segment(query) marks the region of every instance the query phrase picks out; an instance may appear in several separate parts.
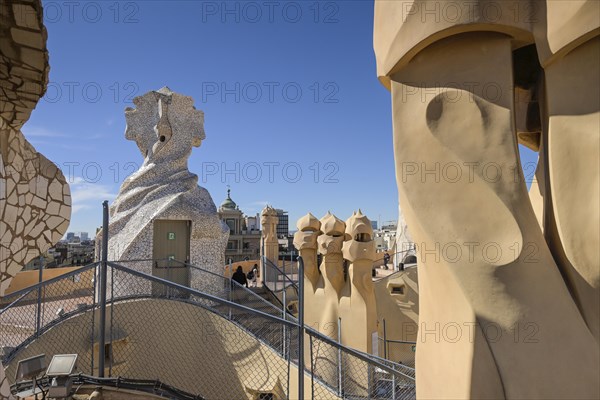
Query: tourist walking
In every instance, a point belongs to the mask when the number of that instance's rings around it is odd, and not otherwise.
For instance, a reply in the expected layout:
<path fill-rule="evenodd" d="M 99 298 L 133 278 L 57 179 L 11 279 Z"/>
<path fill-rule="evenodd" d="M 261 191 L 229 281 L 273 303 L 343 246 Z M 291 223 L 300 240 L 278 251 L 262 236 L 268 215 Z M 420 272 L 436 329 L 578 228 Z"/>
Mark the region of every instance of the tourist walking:
<path fill-rule="evenodd" d="M 258 273 L 257 264 L 254 264 L 253 269 L 248 273 L 247 278 L 252 282 L 252 286 L 255 287 L 257 287 L 257 277 Z"/>
<path fill-rule="evenodd" d="M 390 256 L 388 252 L 385 252 L 384 257 L 383 255 L 384 269 L 386 269 L 387 271 L 388 267 L 387 265 L 390 259 Z"/>
<path fill-rule="evenodd" d="M 242 266 L 238 266 L 232 277 L 232 281 L 236 281 L 239 285 L 248 287 L 248 281 L 244 272 Z"/>

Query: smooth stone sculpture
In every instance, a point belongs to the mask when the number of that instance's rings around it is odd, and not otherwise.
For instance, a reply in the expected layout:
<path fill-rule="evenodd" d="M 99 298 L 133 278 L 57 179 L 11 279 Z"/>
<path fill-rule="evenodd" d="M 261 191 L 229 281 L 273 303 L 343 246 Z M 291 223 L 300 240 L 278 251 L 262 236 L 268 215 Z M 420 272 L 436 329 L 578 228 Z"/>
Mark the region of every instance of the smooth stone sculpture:
<path fill-rule="evenodd" d="M 377 332 L 377 314 L 375 297 L 371 274 L 376 253 L 372 227 L 370 220 L 359 211 L 346 220 L 345 240 L 342 249 L 343 258 L 349 261 L 348 272 L 348 280 L 350 288 L 350 295 L 341 299 L 339 313 L 342 323 L 342 334 L 344 344 L 368 353 L 373 353 L 373 334 Z"/>
<path fill-rule="evenodd" d="M 305 324 L 317 330 L 321 331 L 323 327 L 321 323 L 321 300 L 317 299 L 316 293 L 319 286 L 322 290 L 323 285 L 317 261 L 318 238 L 321 233 L 321 224 L 319 220 L 310 213 L 297 220 L 297 231 L 294 235 L 294 239 L 293 243 L 302 258 L 304 266 L 304 275 L 298 279 L 304 279 L 304 294 Z"/>
<path fill-rule="evenodd" d="M 320 220 L 322 234 L 317 238 L 318 246 L 318 253 L 322 255 L 322 261 L 320 269 L 324 279 L 325 287 L 324 285 L 325 297 L 340 298 L 345 281 L 343 265 L 342 247 L 345 239 L 345 223 L 329 212 Z M 330 320 L 333 320 L 333 314 Z"/>
<path fill-rule="evenodd" d="M 229 234 L 227 227 L 219 220 L 215 205 L 208 191 L 197 184 L 199 177 L 189 171 L 187 162 L 193 147 L 199 147 L 205 138 L 203 112 L 194 108 L 192 98 L 175 93 L 165 87 L 157 91 L 152 91 L 133 99 L 136 109 L 128 108 L 125 112 L 127 126 L 125 134 L 126 138 L 135 141 L 144 159 L 142 166 L 124 181 L 117 197 L 110 208 L 109 243 L 109 260 L 153 259 L 153 220 L 191 220 L 190 263 L 221 274 L 224 263 L 224 252 Z M 147 273 L 152 275 L 151 264 L 136 264 Z M 101 242 L 102 233 L 96 238 Z M 190 279 L 194 282 L 194 270 Z"/>
<path fill-rule="evenodd" d="M 371 352 L 373 335 L 377 330 L 377 317 L 374 290 L 371 280 L 371 271 L 375 253 L 372 228 L 369 220 L 359 211 L 344 223 L 329 212 L 319 221 L 310 213 L 299 219 L 297 225 L 298 229 L 294 237 L 294 245 L 304 261 L 304 277 L 305 323 L 337 341 L 340 333 L 343 344 L 365 352 Z M 323 256 L 320 268 L 317 264 L 317 252 Z M 344 268 L 344 258 L 349 261 L 347 277 Z"/>
<path fill-rule="evenodd" d="M 396 169 L 400 203 L 419 251 L 419 337 L 416 356 L 417 398 L 600 398 L 599 304 L 600 276 L 599 116 L 600 3 L 594 0 L 572 1 L 517 1 L 493 2 L 496 18 L 490 18 L 490 1 L 450 2 L 426 1 L 376 1 L 374 41 L 379 79 L 392 93 Z M 533 186 L 537 218 L 528 195 L 519 161 L 517 134 L 522 143 L 541 152 L 537 186 Z M 523 101 L 516 98 L 516 86 L 529 88 L 527 124 L 522 123 Z M 435 13 L 452 3 L 457 18 L 436 18 Z M 457 167 L 462 176 L 440 174 L 435 168 Z M 458 327 L 460 335 L 445 336 L 447 326 Z M 526 70 L 534 71 L 529 78 L 522 75 Z M 522 56 L 530 52 L 533 60 Z"/>

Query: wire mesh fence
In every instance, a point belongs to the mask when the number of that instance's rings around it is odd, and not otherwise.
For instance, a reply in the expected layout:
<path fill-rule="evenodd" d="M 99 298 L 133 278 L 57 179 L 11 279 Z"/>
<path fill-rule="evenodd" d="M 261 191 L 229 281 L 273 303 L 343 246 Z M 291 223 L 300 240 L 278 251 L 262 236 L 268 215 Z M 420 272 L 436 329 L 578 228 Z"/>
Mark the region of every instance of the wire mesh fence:
<path fill-rule="evenodd" d="M 101 353 L 103 358 L 105 376 L 161 382 L 191 395 L 203 398 L 257 398 L 262 395 L 280 399 L 293 398 L 296 388 L 290 385 L 291 367 L 298 364 L 299 353 L 297 320 L 253 291 L 214 273 L 183 263 L 195 276 L 188 287 L 144 273 L 153 267 L 153 260 L 139 260 L 107 264 L 106 320 L 100 321 L 100 298 L 97 288 L 99 265 L 93 264 L 5 297 L 0 302 L 0 344 L 4 350 L 2 357 L 9 378 L 15 375 L 16 361 L 44 353 L 48 363 L 54 354 L 78 354 L 77 372 L 98 377 Z M 304 394 L 313 398 L 356 398 L 401 399 L 414 398 L 414 373 L 409 368 L 405 371 L 395 363 L 349 349 L 307 328 L 304 357 L 307 378 L 311 383 L 311 393 Z M 104 325 L 104 343 L 99 339 Z"/>
<path fill-rule="evenodd" d="M 280 266 L 276 265 L 273 261 L 263 256 L 262 260 L 263 274 L 263 284 L 273 292 L 279 292 L 291 286 L 297 293 L 298 271 L 297 263 L 290 263 L 286 266 L 285 265 Z"/>
<path fill-rule="evenodd" d="M 409 369 L 404 370 L 388 360 L 379 359 L 343 346 L 311 330 L 307 330 L 309 340 L 312 399 L 330 399 L 334 393 L 338 398 L 351 399 L 415 399 L 414 373 Z M 316 379 L 322 384 L 314 384 Z"/>
<path fill-rule="evenodd" d="M 109 374 L 150 380 L 160 375 L 161 381 L 185 391 L 199 394 L 206 398 L 223 398 L 225 392 L 228 397 L 243 398 L 248 391 L 276 393 L 278 398 L 285 398 L 288 394 L 289 360 L 284 357 L 285 349 L 289 347 L 292 324 L 288 326 L 276 317 L 187 288 L 151 278 L 111 263 L 111 298 L 107 312 L 107 328 L 110 333 L 107 337 L 106 366 Z M 166 371 L 164 365 L 180 365 L 185 367 Z M 134 295 L 122 295 L 124 287 Z M 198 379 L 198 371 L 202 371 L 202 379 Z M 207 314 L 206 308 L 214 312 Z M 156 358 L 163 361 L 156 364 Z"/>
<path fill-rule="evenodd" d="M 2 348 L 2 360 L 3 364 L 10 362 L 19 351 L 54 326 L 76 315 L 81 314 L 94 308 L 96 295 L 93 279 L 97 264 L 92 264 L 80 269 L 8 295 L 2 298 L 0 305 L 0 344 Z M 56 338 L 56 346 L 67 345 L 70 338 Z M 93 325 L 93 320 L 90 316 L 88 322 Z"/>
<path fill-rule="evenodd" d="M 415 342 L 395 340 L 379 338 L 380 344 L 384 350 L 384 358 L 385 358 L 398 364 L 404 365 L 411 368 L 415 368 L 415 362 L 416 344 Z"/>

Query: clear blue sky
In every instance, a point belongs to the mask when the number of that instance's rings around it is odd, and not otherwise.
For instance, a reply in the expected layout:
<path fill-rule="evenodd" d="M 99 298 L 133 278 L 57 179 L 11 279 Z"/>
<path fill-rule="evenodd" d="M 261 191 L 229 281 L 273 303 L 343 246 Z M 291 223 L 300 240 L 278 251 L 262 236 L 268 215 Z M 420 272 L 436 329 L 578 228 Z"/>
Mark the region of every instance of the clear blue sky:
<path fill-rule="evenodd" d="M 359 206 L 372 220 L 394 220 L 397 216 L 397 192 L 394 173 L 390 95 L 377 81 L 372 43 L 373 1 L 313 2 L 129 1 L 66 2 L 44 1 L 51 69 L 49 89 L 23 130 L 35 147 L 60 166 L 72 183 L 74 210 L 69 231 L 94 231 L 101 223 L 101 201 L 113 200 L 123 179 L 143 162 L 135 144 L 124 138 L 125 121 L 123 112 L 133 97 L 165 86 L 195 99 L 196 107 L 205 111 L 206 140 L 190 156 L 190 170 L 200 176 L 200 185 L 207 188 L 218 207 L 226 195 L 226 184 L 231 185 L 232 197 L 246 214 L 258 213 L 266 203 L 290 211 L 290 228 L 295 229 L 295 221 L 309 210 L 319 218 L 329 209 L 344 220 Z M 526 160 L 535 162 L 532 153 Z"/>

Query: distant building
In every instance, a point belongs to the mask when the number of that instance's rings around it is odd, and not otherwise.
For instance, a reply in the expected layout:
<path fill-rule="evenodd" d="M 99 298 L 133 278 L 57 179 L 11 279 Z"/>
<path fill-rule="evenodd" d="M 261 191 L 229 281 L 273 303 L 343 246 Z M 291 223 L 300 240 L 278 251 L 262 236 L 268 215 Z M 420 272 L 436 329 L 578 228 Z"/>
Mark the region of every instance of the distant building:
<path fill-rule="evenodd" d="M 247 216 L 245 217 L 246 225 L 248 231 L 260 231 L 260 216 L 257 212 L 256 216 Z"/>
<path fill-rule="evenodd" d="M 280 238 L 287 238 L 289 235 L 289 227 L 288 212 L 281 209 L 276 209 L 277 214 L 279 221 L 277 225 L 277 236 Z"/>
<path fill-rule="evenodd" d="M 381 229 L 374 231 L 374 239 L 377 251 L 396 251 L 395 247 L 396 243 L 397 229 L 397 221 L 384 221 L 382 224 Z"/>
<path fill-rule="evenodd" d="M 395 221 L 385 221 L 382 223 L 381 230 L 384 231 L 396 231 L 397 229 L 397 222 Z"/>
<path fill-rule="evenodd" d="M 89 239 L 89 237 L 88 232 L 80 232 L 80 238 L 81 242 L 88 241 Z"/>
<path fill-rule="evenodd" d="M 226 198 L 218 209 L 218 217 L 229 227 L 230 233 L 229 238 L 225 252 L 225 259 L 227 263 L 230 259 L 232 262 L 241 261 L 247 258 L 251 260 L 259 259 L 260 255 L 260 248 L 261 232 L 259 228 L 260 220 L 259 216 L 245 216 L 230 196 L 230 190 L 228 189 Z"/>
<path fill-rule="evenodd" d="M 377 251 L 384 251 L 382 250 L 391 251 L 395 251 L 396 233 L 395 229 L 392 231 L 388 230 L 386 231 L 375 231 L 374 236 L 374 240 Z"/>
<path fill-rule="evenodd" d="M 70 241 L 75 237 L 75 233 L 73 232 L 68 232 L 66 236 L 66 240 L 69 241 Z"/>
<path fill-rule="evenodd" d="M 376 221 L 371 221 L 372 228 L 373 230 L 377 230 L 378 228 L 378 222 Z"/>

